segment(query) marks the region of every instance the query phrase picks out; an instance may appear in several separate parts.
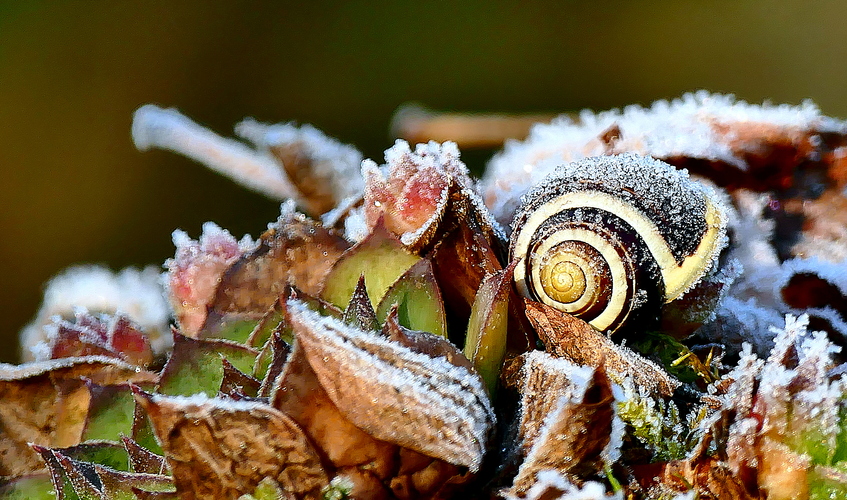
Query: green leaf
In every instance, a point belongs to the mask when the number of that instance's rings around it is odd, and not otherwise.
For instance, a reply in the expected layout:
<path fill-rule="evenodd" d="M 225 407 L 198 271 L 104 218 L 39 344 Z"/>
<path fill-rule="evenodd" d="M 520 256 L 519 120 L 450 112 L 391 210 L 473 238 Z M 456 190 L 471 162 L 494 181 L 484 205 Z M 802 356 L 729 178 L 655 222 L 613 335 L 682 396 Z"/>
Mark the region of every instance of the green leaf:
<path fill-rule="evenodd" d="M 340 308 L 345 308 L 352 297 L 360 276 L 364 276 L 372 306 L 376 307 L 391 285 L 414 264 L 422 259 L 407 250 L 401 242 L 381 225 L 377 225 L 371 234 L 355 246 L 345 251 L 326 277 L 321 298 Z"/>
<path fill-rule="evenodd" d="M 808 474 L 809 496 L 809 500 L 847 500 L 847 464 L 839 464 L 838 466 L 830 467 L 820 466 L 812 467 Z"/>
<path fill-rule="evenodd" d="M 199 334 L 199 338 L 210 339 L 223 339 L 232 341 L 242 344 L 246 344 L 254 329 L 261 322 L 250 315 L 235 313 L 225 314 L 219 318 L 211 319 L 213 315 L 209 315 L 209 319 L 203 329 Z"/>
<path fill-rule="evenodd" d="M 95 440 L 104 440 L 117 441 L 121 435 L 130 434 L 132 427 L 135 402 L 128 384 L 105 386 L 100 386 L 88 381 L 87 386 L 91 395 L 91 402 L 88 417 L 82 437 L 82 441 Z"/>
<path fill-rule="evenodd" d="M 169 395 L 189 395 L 203 393 L 211 397 L 216 395 L 223 379 L 224 369 L 221 358 L 226 358 L 235 368 L 245 373 L 252 373 L 254 363 L 258 354 L 256 350 L 228 340 L 216 339 L 199 340 L 175 334 L 174 347 L 172 354 L 162 372 L 158 392 Z"/>
<path fill-rule="evenodd" d="M 265 346 L 274 331 L 284 327 L 285 317 L 284 306 L 278 298 L 273 306 L 269 309 L 258 323 L 250 334 L 246 342 L 249 347 L 258 348 Z M 286 297 L 288 294 L 284 294 Z"/>
<path fill-rule="evenodd" d="M 75 446 L 55 450 L 68 457 L 79 462 L 103 465 L 118 470 L 129 471 L 129 457 L 125 448 L 118 443 L 105 441 L 83 443 Z"/>
<path fill-rule="evenodd" d="M 498 271 L 484 279 L 475 297 L 468 326 L 464 349 L 464 354 L 472 363 L 485 382 L 490 395 L 495 393 L 506 351 L 509 297 L 512 277 L 516 261 L 505 269 Z"/>
<path fill-rule="evenodd" d="M 397 313 L 399 323 L 409 329 L 429 332 L 447 339 L 446 315 L 440 289 L 435 279 L 431 262 L 426 259 L 422 259 L 413 265 L 401 276 L 396 280 L 386 292 L 377 309 L 377 318 L 380 323 L 384 323 L 389 311 L 394 304 L 398 305 Z"/>
<path fill-rule="evenodd" d="M 119 471 L 96 465 L 94 469 L 101 481 L 104 499 L 109 500 L 134 500 L 138 497 L 133 493 L 133 489 L 149 492 L 175 492 L 176 490 L 173 480 L 170 476 L 155 474 L 134 473 Z"/>
<path fill-rule="evenodd" d="M 4 485 L 0 486 L 0 500 L 56 500 L 57 496 L 49 474 L 44 473 L 20 477 L 12 480 Z"/>

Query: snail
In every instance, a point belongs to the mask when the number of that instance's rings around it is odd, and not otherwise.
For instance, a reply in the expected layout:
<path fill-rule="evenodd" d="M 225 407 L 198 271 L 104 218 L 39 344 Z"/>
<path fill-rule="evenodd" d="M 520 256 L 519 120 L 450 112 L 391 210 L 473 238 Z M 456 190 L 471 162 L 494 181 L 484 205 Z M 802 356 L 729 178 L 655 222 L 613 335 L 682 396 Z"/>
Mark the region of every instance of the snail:
<path fill-rule="evenodd" d="M 715 267 L 720 252 L 726 245 L 727 209 L 715 191 L 689 178 L 687 173 L 655 159 L 630 153 L 614 156 L 592 157 L 561 166 L 525 194 L 513 220 L 510 242 L 510 259 L 518 261 L 513 277 L 521 295 L 582 318 L 598 330 L 610 334 L 634 325 L 644 327 L 659 316 L 662 305 L 680 297 Z"/>

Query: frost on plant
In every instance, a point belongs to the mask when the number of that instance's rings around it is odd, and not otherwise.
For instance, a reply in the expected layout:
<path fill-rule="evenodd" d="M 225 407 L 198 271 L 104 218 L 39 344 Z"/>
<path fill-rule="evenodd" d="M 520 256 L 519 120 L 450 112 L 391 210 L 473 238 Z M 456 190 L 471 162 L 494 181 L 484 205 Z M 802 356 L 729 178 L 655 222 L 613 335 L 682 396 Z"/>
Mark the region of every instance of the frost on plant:
<path fill-rule="evenodd" d="M 235 140 L 218 136 L 174 110 L 145 105 L 136 112 L 132 135 L 140 150 L 156 147 L 179 152 L 283 203 L 278 219 L 241 240 L 209 221 L 195 240 L 182 230 L 174 231 L 175 255 L 160 268 L 114 272 L 92 266 L 68 269 L 48 283 L 41 311 L 22 334 L 25 364 L 0 366 L 0 498 L 190 499 L 433 499 L 503 497 L 513 499 L 847 499 L 847 215 L 847 122 L 823 116 L 815 106 L 751 105 L 727 96 L 699 92 L 651 105 L 561 118 L 535 127 L 526 142 L 510 142 L 492 160 L 482 182 L 472 178 L 454 142 L 393 143 L 382 166 L 308 125 L 238 123 Z M 623 316 L 625 335 L 610 336 L 579 317 L 520 294 L 518 264 L 503 226 L 517 236 L 532 220 L 527 254 L 559 257 L 535 280 L 561 297 L 592 296 L 580 307 L 597 314 L 608 306 L 641 313 Z M 680 269 L 690 273 L 674 281 L 650 281 Z M 665 248 L 661 267 L 644 250 Z M 531 189 L 545 202 L 535 205 L 521 195 Z M 508 224 L 522 202 L 528 217 Z M 598 286 L 606 276 L 617 286 Z M 663 300 L 647 301 L 657 289 Z"/>

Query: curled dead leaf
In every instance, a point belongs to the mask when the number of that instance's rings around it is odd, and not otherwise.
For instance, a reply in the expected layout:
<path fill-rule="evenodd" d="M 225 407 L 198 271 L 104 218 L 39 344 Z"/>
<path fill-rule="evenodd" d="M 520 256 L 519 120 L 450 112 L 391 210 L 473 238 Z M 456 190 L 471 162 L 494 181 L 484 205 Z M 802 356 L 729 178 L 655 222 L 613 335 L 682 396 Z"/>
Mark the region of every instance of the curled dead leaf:
<path fill-rule="evenodd" d="M 521 390 L 521 433 L 523 437 L 522 446 L 526 454 L 515 479 L 510 493 L 516 495 L 525 493 L 535 483 L 538 472 L 545 470 L 556 470 L 564 476 L 578 482 L 601 472 L 608 458 L 604 456 L 613 434 L 613 420 L 615 416 L 615 403 L 611 383 L 602 366 L 593 370 L 576 367 L 563 367 L 561 361 L 546 359 L 544 355 L 527 356 L 523 371 L 524 381 Z"/>
<path fill-rule="evenodd" d="M 300 303 L 291 301 L 288 307 L 297 340 L 322 386 L 331 400 L 349 420 L 372 436 L 469 469 L 474 472 L 480 468 L 494 423 L 494 414 L 478 376 L 439 358 L 434 359 L 414 352 L 398 344 L 348 326 L 332 318 L 322 317 Z"/>
<path fill-rule="evenodd" d="M 603 363 L 613 378 L 631 377 L 636 384 L 657 395 L 670 396 L 680 384 L 657 365 L 627 348 L 616 344 L 583 321 L 544 304 L 525 299 L 527 317 L 533 325 L 550 353 L 568 359 L 577 364 L 598 367 Z"/>
<path fill-rule="evenodd" d="M 287 491 L 302 499 L 319 499 L 321 490 L 330 482 L 318 456 L 299 426 L 283 413 L 262 403 L 227 401 L 200 396 L 188 397 L 172 397 L 148 394 L 138 391 L 135 397 L 149 415 L 174 477 L 177 491 L 182 499 L 209 498 L 236 500 L 240 495 L 252 493 L 264 478 L 271 477 Z"/>

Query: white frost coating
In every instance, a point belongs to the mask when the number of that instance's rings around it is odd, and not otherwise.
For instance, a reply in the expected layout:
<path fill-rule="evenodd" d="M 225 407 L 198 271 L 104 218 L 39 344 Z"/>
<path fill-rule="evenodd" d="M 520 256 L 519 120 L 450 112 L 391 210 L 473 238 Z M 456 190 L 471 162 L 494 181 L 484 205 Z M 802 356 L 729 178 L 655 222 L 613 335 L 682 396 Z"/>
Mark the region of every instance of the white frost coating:
<path fill-rule="evenodd" d="M 246 412 L 259 411 L 277 413 L 282 413 L 278 410 L 267 404 L 257 401 L 237 400 L 214 397 L 210 397 L 202 393 L 198 393 L 190 396 L 171 396 L 159 394 L 154 394 L 150 395 L 150 399 L 153 403 L 160 404 L 164 402 L 183 407 L 189 407 L 194 406 L 206 409 L 216 409 L 229 412 Z"/>
<path fill-rule="evenodd" d="M 115 358 L 107 356 L 93 355 L 94 356 L 73 357 L 61 358 L 53 360 L 30 362 L 18 365 L 0 363 L 0 380 L 4 381 L 19 380 L 39 375 L 52 370 L 71 367 L 75 365 L 96 363 L 110 365 L 119 369 L 130 371 L 141 372 L 140 368 L 134 365 L 129 364 Z"/>
<path fill-rule="evenodd" d="M 506 500 L 621 500 L 625 499 L 622 491 L 607 495 L 605 486 L 599 482 L 587 481 L 581 487 L 574 484 L 556 470 L 544 470 L 537 473 L 535 484 L 526 492 L 525 496 L 505 495 Z M 561 492 L 560 496 L 552 496 L 551 492 Z"/>
<path fill-rule="evenodd" d="M 391 408 L 394 412 L 406 414 L 423 413 L 427 420 L 450 423 L 428 431 L 439 434 L 439 442 L 431 442 L 419 439 L 420 430 L 406 427 L 405 422 L 386 417 L 386 411 L 393 401 L 375 399 L 360 410 L 367 413 L 369 422 L 381 421 L 377 428 L 364 429 L 376 438 L 412 448 L 421 448 L 425 454 L 468 467 L 473 472 L 479 471 L 485 451 L 489 435 L 495 423 L 495 416 L 480 377 L 464 368 L 453 365 L 441 357 L 435 358 L 414 351 L 380 336 L 354 328 L 334 318 L 321 316 L 299 300 L 288 300 L 288 306 L 293 325 L 308 325 L 309 335 L 314 336 L 325 359 L 340 365 L 340 369 L 349 377 L 345 383 L 355 383 L 356 379 L 364 381 L 371 385 L 389 388 L 386 392 L 397 396 L 397 404 L 403 404 L 403 408 Z M 338 404 L 339 395 L 330 387 L 323 385 L 330 397 L 343 412 L 343 405 Z M 301 332 L 298 336 L 298 342 L 308 342 Z"/>
<path fill-rule="evenodd" d="M 824 261 L 818 258 L 799 259 L 795 258 L 783 262 L 782 267 L 783 272 L 780 280 L 775 285 L 775 289 L 779 290 L 786 285 L 793 275 L 806 273 L 815 275 L 823 279 L 838 288 L 842 295 L 847 296 L 847 261 L 835 262 Z"/>
<path fill-rule="evenodd" d="M 51 279 L 47 284 L 42 304 L 34 320 L 20 332 L 22 350 L 21 355 L 24 362 L 43 358 L 46 349 L 39 346 L 48 339 L 44 328 L 55 316 L 70 317 L 78 307 L 92 311 L 113 314 L 121 312 L 138 324 L 148 337 L 155 352 L 161 352 L 169 346 L 170 338 L 168 324 L 171 312 L 166 300 L 164 290 L 160 282 L 159 271 L 151 265 L 141 270 L 127 268 L 115 274 L 103 266 L 73 266 Z"/>
<path fill-rule="evenodd" d="M 773 307 L 762 305 L 754 296 L 743 300 L 733 295 L 723 299 L 715 314 L 717 320 L 703 327 L 698 333 L 709 340 L 727 345 L 733 351 L 739 351 L 743 343 L 748 343 L 755 353 L 763 356 L 768 353 L 773 345 L 773 333 L 770 329 L 772 325 L 781 323 L 783 315 Z"/>
<path fill-rule="evenodd" d="M 222 137 L 194 122 L 174 109 L 165 109 L 149 104 L 141 107 L 135 112 L 132 127 L 132 136 L 137 149 L 144 151 L 154 147 L 173 151 L 193 159 L 249 188 L 275 199 L 296 198 L 298 193 L 274 159 L 266 154 L 261 154 L 241 142 Z"/>
<path fill-rule="evenodd" d="M 356 243 L 364 239 L 370 232 L 367 225 L 363 207 L 358 207 L 351 210 L 348 215 L 344 220 L 344 237 L 349 241 Z"/>
<path fill-rule="evenodd" d="M 485 200 L 497 219 L 503 222 L 510 220 L 516 206 L 515 201 L 530 187 L 560 164 L 586 157 L 630 151 L 661 158 L 679 156 L 725 162 L 742 170 L 747 168 L 742 158 L 735 155 L 729 145 L 734 136 L 721 131 L 721 126 L 742 123 L 799 130 L 847 132 L 847 123 L 823 116 L 813 103 L 806 101 L 798 106 L 762 104 L 753 106 L 730 95 L 722 95 L 699 91 L 671 101 L 660 100 L 648 108 L 635 105 L 598 113 L 586 110 L 581 112 L 578 121 L 564 115 L 547 124 L 536 124 L 524 142 L 508 141 L 503 151 L 491 160 L 482 181 Z M 611 146 L 599 138 L 614 125 L 620 129 L 619 138 Z"/>
<path fill-rule="evenodd" d="M 389 214 L 402 220 L 409 214 L 391 214 L 392 210 L 410 210 L 413 214 L 421 209 L 418 197 L 422 195 L 425 203 L 434 203 L 430 217 L 416 228 L 407 230 L 399 236 L 404 245 L 414 245 L 438 224 L 446 211 L 451 190 L 457 186 L 462 192 L 462 198 L 470 201 L 471 209 L 482 219 L 483 227 L 490 227 L 497 237 L 503 239 L 505 234 L 502 228 L 491 216 L 478 193 L 476 184 L 472 181 L 466 166 L 460 159 L 460 153 L 457 145 L 449 141 L 438 143 L 434 141 L 415 145 L 414 152 L 406 141 L 397 140 L 393 146 L 385 151 L 385 163 L 381 166 L 370 160 L 362 161 L 362 176 L 366 181 L 365 197 L 367 221 L 372 225 L 376 222 L 376 215 L 382 213 Z M 386 193 L 392 199 L 382 200 Z M 380 206 L 386 200 L 390 206 Z"/>
<path fill-rule="evenodd" d="M 832 456 L 835 452 L 843 423 L 841 415 L 844 395 L 847 388 L 844 378 L 835 377 L 828 371 L 833 363 L 832 355 L 840 351 L 840 347 L 831 344 L 824 333 L 807 331 L 809 317 L 786 315 L 784 328 L 775 328 L 774 348 L 764 362 L 753 354 L 746 344 L 739 363 L 724 379 L 732 382 L 722 399 L 724 408 L 735 411 L 738 419 L 731 425 L 727 445 L 730 466 L 737 471 L 741 466 L 756 467 L 756 444 L 761 435 L 789 445 L 799 457 L 805 456 L 803 446 L 815 446 L 815 454 L 825 449 Z"/>
<path fill-rule="evenodd" d="M 365 183 L 360 173 L 362 155 L 356 148 L 333 139 L 310 125 L 297 126 L 291 123 L 279 124 L 263 124 L 249 117 L 235 126 L 236 135 L 250 141 L 263 151 L 273 147 L 297 144 L 302 147 L 302 153 L 312 161 L 311 175 L 330 184 L 336 200 L 342 200 L 349 197 L 361 195 Z"/>

